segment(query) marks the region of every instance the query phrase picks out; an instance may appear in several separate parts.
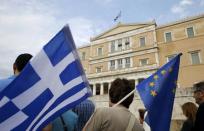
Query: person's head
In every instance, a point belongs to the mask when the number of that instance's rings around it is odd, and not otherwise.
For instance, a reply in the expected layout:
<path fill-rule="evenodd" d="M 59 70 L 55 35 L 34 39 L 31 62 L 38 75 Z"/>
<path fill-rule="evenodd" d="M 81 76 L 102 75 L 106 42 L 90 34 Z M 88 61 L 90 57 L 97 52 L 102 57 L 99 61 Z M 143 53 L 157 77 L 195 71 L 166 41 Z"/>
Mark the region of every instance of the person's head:
<path fill-rule="evenodd" d="M 201 82 L 194 84 L 193 88 L 194 86 L 194 96 L 196 103 L 200 105 L 200 104 L 204 103 L 204 81 L 201 81 Z"/>
<path fill-rule="evenodd" d="M 133 90 L 131 87 L 130 82 L 126 79 L 122 79 L 118 78 L 114 80 L 111 85 L 109 92 L 109 96 L 110 102 L 109 101 L 110 106 L 111 106 L 117 103 L 128 94 Z M 134 96 L 134 94 L 131 95 L 123 101 L 120 105 L 125 106 L 123 107 L 129 108 L 129 107 L 133 100 Z"/>
<path fill-rule="evenodd" d="M 195 121 L 197 109 L 197 107 L 194 103 L 190 102 L 186 102 L 188 103 L 184 103 L 181 108 L 182 108 L 183 114 L 189 119 Z"/>
<path fill-rule="evenodd" d="M 145 109 L 138 109 L 139 115 L 140 124 L 143 124 L 144 120 L 144 116 L 146 111 Z"/>
<path fill-rule="evenodd" d="M 20 54 L 16 59 L 13 65 L 13 70 L 15 75 L 17 75 L 22 71 L 25 66 L 29 61 L 32 57 L 32 55 L 27 53 L 23 53 L 25 54 Z"/>

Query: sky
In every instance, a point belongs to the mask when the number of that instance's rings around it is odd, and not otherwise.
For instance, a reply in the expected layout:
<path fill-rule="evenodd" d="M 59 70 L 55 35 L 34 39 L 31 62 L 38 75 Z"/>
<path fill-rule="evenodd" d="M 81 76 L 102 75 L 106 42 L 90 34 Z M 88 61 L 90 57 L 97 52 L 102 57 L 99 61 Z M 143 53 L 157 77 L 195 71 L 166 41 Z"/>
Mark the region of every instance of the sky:
<path fill-rule="evenodd" d="M 156 20 L 157 25 L 160 25 L 179 20 L 186 17 L 204 14 L 204 0 L 0 0 L 0 78 L 4 78 L 13 74 L 12 66 L 17 56 L 22 53 L 30 53 L 35 56 L 42 48 L 64 25 L 69 24 L 77 47 L 84 45 L 89 44 L 90 37 L 93 37 L 115 26 L 118 21 L 125 23 L 138 23 L 149 22 L 153 20 Z M 118 15 L 121 10 L 121 16 L 116 23 L 113 19 Z"/>

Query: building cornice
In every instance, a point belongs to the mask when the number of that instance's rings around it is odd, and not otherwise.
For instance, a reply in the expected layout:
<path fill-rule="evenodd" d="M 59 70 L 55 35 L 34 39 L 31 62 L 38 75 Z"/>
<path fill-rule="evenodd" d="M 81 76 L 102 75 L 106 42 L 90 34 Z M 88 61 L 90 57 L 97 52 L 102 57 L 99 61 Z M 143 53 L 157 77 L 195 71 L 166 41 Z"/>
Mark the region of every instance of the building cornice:
<path fill-rule="evenodd" d="M 159 67 L 155 64 L 152 65 L 148 65 L 143 67 L 142 66 L 140 67 L 136 67 L 123 69 L 111 71 L 104 72 L 100 73 L 96 73 L 90 74 L 87 75 L 88 79 L 92 79 L 106 77 L 111 77 L 120 75 L 121 76 L 126 74 L 130 74 L 128 75 L 136 73 L 139 74 L 147 72 L 151 72 L 152 73 L 156 71 Z"/>
<path fill-rule="evenodd" d="M 167 23 L 163 25 L 158 26 L 156 29 L 167 28 L 165 27 L 173 26 L 179 24 L 180 24 L 191 21 L 199 19 L 204 18 L 204 14 L 202 14 L 200 15 L 187 17 L 179 20 L 168 23 Z"/>
<path fill-rule="evenodd" d="M 133 23 L 125 24 L 119 23 L 115 26 L 108 30 L 92 38 L 91 37 L 91 42 L 93 42 L 93 41 L 105 38 L 112 36 L 113 36 L 127 32 L 134 30 L 141 29 L 139 28 L 144 28 L 152 25 L 156 25 L 155 21 L 150 21 L 152 22 L 140 23 Z M 103 36 L 105 34 L 110 32 L 115 29 L 119 27 L 132 26 L 142 26 L 143 24 L 143 27 L 140 27 L 135 29 L 124 31 L 119 33 L 104 37 L 100 37 Z"/>
<path fill-rule="evenodd" d="M 137 50 L 133 50 L 129 52 L 123 53 L 122 51 L 121 54 L 117 54 L 117 55 L 110 56 L 99 58 L 90 59 L 89 62 L 90 60 L 90 64 L 93 64 L 107 61 L 121 58 L 128 57 L 137 56 L 146 54 L 158 52 L 158 47 L 156 46 L 151 46 L 153 47 L 149 47 L 144 49 Z"/>
<path fill-rule="evenodd" d="M 81 45 L 78 47 L 76 48 L 79 49 L 86 48 L 91 46 L 89 42 L 88 44 Z"/>
<path fill-rule="evenodd" d="M 104 43 L 119 39 L 127 37 L 130 37 L 135 35 L 140 34 L 145 32 L 154 31 L 156 27 L 155 25 L 147 25 L 149 26 L 139 28 L 137 29 L 131 30 L 124 32 L 116 34 L 111 36 L 107 36 L 107 37 L 92 41 L 91 44 L 91 45 L 95 45 Z"/>

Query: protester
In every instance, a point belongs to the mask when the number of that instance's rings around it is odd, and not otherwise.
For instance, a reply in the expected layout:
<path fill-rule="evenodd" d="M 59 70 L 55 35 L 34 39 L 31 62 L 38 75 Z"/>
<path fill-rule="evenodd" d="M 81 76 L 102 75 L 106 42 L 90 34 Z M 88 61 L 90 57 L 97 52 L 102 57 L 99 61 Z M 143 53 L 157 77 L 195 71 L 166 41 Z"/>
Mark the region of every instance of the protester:
<path fill-rule="evenodd" d="M 13 69 L 14 75 L 11 76 L 11 77 L 4 79 L 0 80 L 0 92 L 4 90 L 13 80 L 17 77 L 27 64 L 30 60 L 32 57 L 32 55 L 28 53 L 23 53 L 25 54 L 20 54 L 16 59 L 13 65 Z M 52 127 L 50 123 L 49 125 L 47 125 L 44 129 L 43 127 L 42 131 L 50 131 Z"/>
<path fill-rule="evenodd" d="M 20 54 L 16 59 L 13 65 L 13 69 L 14 75 L 13 75 L 10 77 L 9 78 L 0 80 L 0 92 L 4 90 L 16 77 L 23 69 L 32 57 L 32 55 L 27 53 L 23 53 L 25 54 Z"/>
<path fill-rule="evenodd" d="M 78 120 L 77 122 L 75 131 L 82 131 L 83 128 L 87 122 L 89 120 L 95 109 L 95 107 L 94 103 L 90 100 L 86 99 L 88 100 L 86 100 L 82 102 L 78 105 L 72 109 L 78 116 Z"/>
<path fill-rule="evenodd" d="M 118 105 L 117 106 L 113 106 L 116 104 L 128 94 L 133 90 L 130 85 L 130 82 L 126 79 L 122 79 L 118 78 L 112 82 L 109 92 L 109 108 L 97 108 L 93 115 L 84 128 L 83 131 L 143 131 L 143 129 L 141 125 L 137 119 L 135 117 L 128 109 L 133 100 L 134 96 L 134 94 L 131 95 Z"/>
<path fill-rule="evenodd" d="M 196 116 L 197 108 L 197 107 L 194 103 L 190 102 L 186 102 L 188 103 L 184 103 L 181 108 L 182 108 L 183 113 L 186 117 L 187 119 L 185 120 L 181 129 L 181 131 L 192 131 L 194 124 Z"/>
<path fill-rule="evenodd" d="M 195 123 L 193 130 L 194 131 L 204 131 L 204 81 L 201 81 L 201 82 L 194 84 L 195 91 L 194 92 L 194 97 L 196 102 L 199 106 L 198 110 L 197 111 Z"/>
<path fill-rule="evenodd" d="M 139 114 L 139 118 L 140 124 L 143 124 L 144 120 L 144 116 L 146 111 L 146 109 L 138 109 Z"/>

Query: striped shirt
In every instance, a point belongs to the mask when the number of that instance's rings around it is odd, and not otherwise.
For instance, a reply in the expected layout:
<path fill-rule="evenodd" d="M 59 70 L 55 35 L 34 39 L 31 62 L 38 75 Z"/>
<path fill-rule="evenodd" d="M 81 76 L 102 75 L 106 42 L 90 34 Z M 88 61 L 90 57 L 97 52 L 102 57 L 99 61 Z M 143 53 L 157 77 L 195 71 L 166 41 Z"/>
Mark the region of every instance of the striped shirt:
<path fill-rule="evenodd" d="M 74 108 L 73 107 L 73 111 L 78 115 L 78 120 L 76 128 L 76 131 L 81 131 L 85 125 L 86 123 L 89 119 L 93 113 L 95 109 L 95 107 L 94 103 L 90 100 L 86 100 L 84 101 L 78 105 Z"/>

